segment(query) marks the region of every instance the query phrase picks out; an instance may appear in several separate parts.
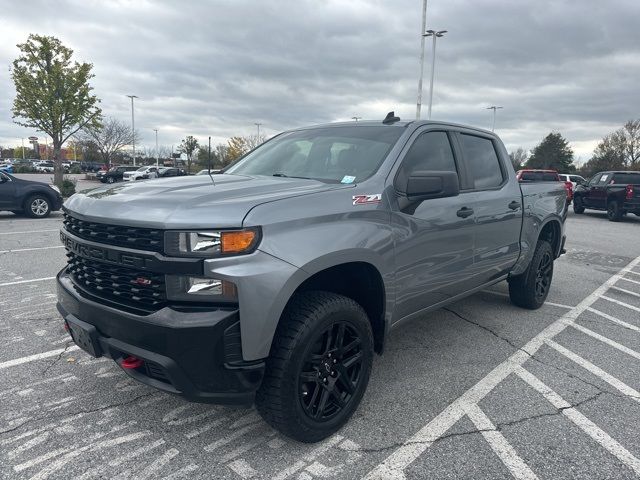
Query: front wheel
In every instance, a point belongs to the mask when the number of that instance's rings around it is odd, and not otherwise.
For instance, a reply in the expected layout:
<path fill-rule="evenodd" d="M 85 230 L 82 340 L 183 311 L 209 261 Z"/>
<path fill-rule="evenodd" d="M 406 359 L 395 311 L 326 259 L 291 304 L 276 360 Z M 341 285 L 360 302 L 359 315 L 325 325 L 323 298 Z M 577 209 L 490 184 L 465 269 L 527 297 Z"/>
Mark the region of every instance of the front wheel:
<path fill-rule="evenodd" d="M 509 286 L 509 293 L 512 303 L 520 307 L 530 309 L 538 309 L 543 305 L 548 295 L 552 281 L 553 273 L 554 252 L 549 242 L 541 239 L 538 243 L 529 267 L 523 274 L 510 278 L 508 282 Z"/>
<path fill-rule="evenodd" d="M 352 299 L 332 293 L 316 291 L 297 294 L 291 300 L 278 327 L 266 366 L 265 377 L 256 397 L 256 407 L 267 423 L 293 439 L 307 443 L 319 441 L 333 434 L 345 424 L 357 408 L 367 387 L 373 359 L 373 339 L 370 322 L 362 307 Z"/>
<path fill-rule="evenodd" d="M 618 201 L 610 201 L 607 206 L 607 216 L 609 220 L 613 222 L 619 222 L 622 218 L 623 212 L 619 205 Z"/>
<path fill-rule="evenodd" d="M 32 195 L 26 200 L 24 208 L 24 213 L 28 216 L 32 218 L 45 218 L 50 215 L 51 210 L 50 206 L 50 202 L 48 198 L 42 195 Z"/>
<path fill-rule="evenodd" d="M 581 197 L 574 197 L 573 202 L 573 210 L 575 214 L 580 214 L 584 213 L 585 209 Z"/>
<path fill-rule="evenodd" d="M 115 181 L 114 177 L 107 177 L 107 183 L 109 184 L 113 184 Z"/>

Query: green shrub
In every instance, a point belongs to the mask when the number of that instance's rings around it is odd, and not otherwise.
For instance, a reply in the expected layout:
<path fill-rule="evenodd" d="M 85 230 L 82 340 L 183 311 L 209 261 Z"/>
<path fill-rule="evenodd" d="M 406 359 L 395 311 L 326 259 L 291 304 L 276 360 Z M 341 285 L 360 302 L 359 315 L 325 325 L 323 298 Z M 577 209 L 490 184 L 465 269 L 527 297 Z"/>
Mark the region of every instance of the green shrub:
<path fill-rule="evenodd" d="M 25 173 L 31 173 L 35 172 L 34 168 L 28 165 L 15 165 L 14 168 L 14 173 L 20 173 L 18 174 Z"/>
<path fill-rule="evenodd" d="M 71 167 L 69 173 L 72 174 L 81 174 L 82 172 L 79 166 L 75 165 Z"/>
<path fill-rule="evenodd" d="M 64 177 L 63 180 L 62 185 L 60 189 L 63 197 L 67 198 L 71 196 L 75 193 L 76 189 L 76 185 L 77 181 L 69 177 Z"/>

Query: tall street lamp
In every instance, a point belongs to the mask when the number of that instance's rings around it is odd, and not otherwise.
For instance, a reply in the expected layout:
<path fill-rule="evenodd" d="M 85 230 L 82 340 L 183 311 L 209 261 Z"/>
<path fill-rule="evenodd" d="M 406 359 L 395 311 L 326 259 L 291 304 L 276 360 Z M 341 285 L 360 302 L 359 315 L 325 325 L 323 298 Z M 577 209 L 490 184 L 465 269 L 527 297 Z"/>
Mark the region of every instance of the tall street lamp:
<path fill-rule="evenodd" d="M 424 34 L 426 27 L 427 0 L 423 0 L 422 19 L 422 23 L 420 32 L 421 36 L 420 66 L 420 72 L 418 85 L 417 107 L 416 112 L 416 120 L 420 120 L 422 97 L 422 90 L 424 67 L 425 38 Z"/>
<path fill-rule="evenodd" d="M 428 119 L 431 119 L 432 103 L 433 95 L 434 79 L 435 67 L 436 45 L 436 41 L 438 37 L 442 37 L 447 32 L 446 30 L 438 31 L 431 30 L 427 30 L 423 35 L 425 37 L 433 36 L 432 61 L 431 75 L 430 86 L 429 101 L 428 110 Z"/>
<path fill-rule="evenodd" d="M 159 166 L 159 159 L 158 140 L 158 130 L 157 128 L 152 130 L 156 131 L 155 132 L 156 148 L 156 166 Z"/>
<path fill-rule="evenodd" d="M 133 166 L 136 166 L 135 143 L 135 132 L 134 111 L 134 98 L 138 98 L 137 96 L 133 95 L 125 95 L 131 99 L 131 105 L 132 127 L 132 136 L 133 158 Z"/>
<path fill-rule="evenodd" d="M 491 107 L 487 107 L 487 109 L 493 110 L 493 114 L 492 131 L 493 132 L 495 128 L 496 114 L 496 110 L 499 109 L 503 109 L 503 107 L 501 106 L 489 106 Z"/>
<path fill-rule="evenodd" d="M 260 125 L 261 127 L 262 123 L 255 123 L 253 124 L 257 126 L 257 142 L 261 141 L 260 140 Z"/>
<path fill-rule="evenodd" d="M 357 122 L 363 117 L 358 116 L 355 116 L 351 117 L 355 122 Z"/>

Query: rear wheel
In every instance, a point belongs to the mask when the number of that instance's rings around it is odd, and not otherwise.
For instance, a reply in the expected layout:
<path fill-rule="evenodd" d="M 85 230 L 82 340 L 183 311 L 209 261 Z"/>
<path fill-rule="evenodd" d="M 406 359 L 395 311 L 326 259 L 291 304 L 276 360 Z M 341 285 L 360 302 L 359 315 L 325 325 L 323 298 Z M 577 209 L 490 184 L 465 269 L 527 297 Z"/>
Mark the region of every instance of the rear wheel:
<path fill-rule="evenodd" d="M 115 180 L 114 177 L 109 176 L 108 178 L 107 176 L 107 183 L 112 184 L 116 181 Z"/>
<path fill-rule="evenodd" d="M 607 208 L 607 216 L 609 220 L 613 222 L 619 222 L 622 218 L 623 212 L 618 202 L 613 200 L 608 203 Z"/>
<path fill-rule="evenodd" d="M 574 197 L 573 202 L 573 209 L 574 213 L 579 214 L 580 214 L 584 213 L 585 209 L 581 197 Z"/>
<path fill-rule="evenodd" d="M 351 299 L 334 293 L 316 291 L 298 294 L 292 298 L 279 325 L 266 366 L 265 377 L 256 397 L 257 410 L 269 424 L 291 438 L 303 442 L 315 442 L 330 436 L 345 424 L 357 408 L 367 387 L 373 358 L 373 338 L 369 319 L 360 305 Z"/>
<path fill-rule="evenodd" d="M 43 218 L 48 217 L 51 211 L 50 202 L 46 196 L 42 195 L 31 195 L 26 201 L 24 207 L 24 213 L 28 216 L 32 218 Z"/>
<path fill-rule="evenodd" d="M 548 295 L 552 281 L 553 273 L 554 252 L 549 242 L 542 240 L 537 243 L 536 250 L 529 266 L 523 274 L 509 279 L 509 293 L 512 303 L 518 306 L 529 309 L 538 309 L 543 305 Z"/>

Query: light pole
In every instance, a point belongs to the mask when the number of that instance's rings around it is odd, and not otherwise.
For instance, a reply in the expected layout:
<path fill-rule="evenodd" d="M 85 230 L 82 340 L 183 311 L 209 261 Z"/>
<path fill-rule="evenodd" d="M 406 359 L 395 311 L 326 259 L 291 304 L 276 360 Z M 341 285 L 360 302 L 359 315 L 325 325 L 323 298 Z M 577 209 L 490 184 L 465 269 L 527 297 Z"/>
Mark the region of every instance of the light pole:
<path fill-rule="evenodd" d="M 24 142 L 24 138 L 22 138 L 22 159 L 25 160 Z"/>
<path fill-rule="evenodd" d="M 418 84 L 417 108 L 416 111 L 416 120 L 420 120 L 422 97 L 422 88 L 424 68 L 424 61 L 425 39 L 424 33 L 426 28 L 426 22 L 427 0 L 423 0 L 422 20 L 421 31 L 420 30 L 421 38 L 420 65 L 420 72 Z"/>
<path fill-rule="evenodd" d="M 260 125 L 261 127 L 262 123 L 255 123 L 253 124 L 257 126 L 257 142 L 261 141 L 260 140 Z"/>
<path fill-rule="evenodd" d="M 493 132 L 495 128 L 496 114 L 496 110 L 499 109 L 503 109 L 503 107 L 501 106 L 489 106 L 491 107 L 487 107 L 487 109 L 493 110 L 493 115 L 492 132 Z"/>
<path fill-rule="evenodd" d="M 135 145 L 135 132 L 134 111 L 134 98 L 138 98 L 137 96 L 133 95 L 125 95 L 131 99 L 131 105 L 132 127 L 132 136 L 133 158 L 133 166 L 136 166 Z"/>
<path fill-rule="evenodd" d="M 158 140 L 158 129 L 152 129 L 155 131 L 156 149 L 156 165 L 158 168 L 159 164 L 159 159 Z"/>
<path fill-rule="evenodd" d="M 356 116 L 352 116 L 354 117 L 350 117 L 356 122 L 357 122 L 363 117 Z"/>
<path fill-rule="evenodd" d="M 433 37 L 432 60 L 431 76 L 430 85 L 429 101 L 428 110 L 428 119 L 431 119 L 432 105 L 434 82 L 435 65 L 436 45 L 436 41 L 438 37 L 442 37 L 447 32 L 446 30 L 438 31 L 428 30 L 423 34 L 424 38 L 429 36 Z"/>

